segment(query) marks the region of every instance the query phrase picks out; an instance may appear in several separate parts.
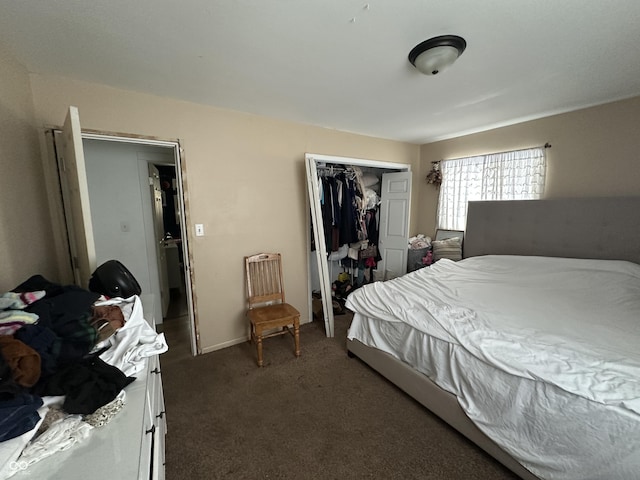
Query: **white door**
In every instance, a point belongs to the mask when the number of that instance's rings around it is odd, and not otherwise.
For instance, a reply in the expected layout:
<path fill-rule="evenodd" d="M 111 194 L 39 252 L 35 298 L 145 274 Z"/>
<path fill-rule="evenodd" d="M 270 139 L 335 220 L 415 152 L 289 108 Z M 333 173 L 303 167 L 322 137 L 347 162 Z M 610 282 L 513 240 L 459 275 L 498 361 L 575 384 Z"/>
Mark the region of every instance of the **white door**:
<path fill-rule="evenodd" d="M 166 317 L 169 305 L 170 297 L 166 255 L 166 250 L 164 244 L 164 228 L 163 213 L 162 194 L 159 171 L 153 164 L 148 164 L 149 178 L 152 206 L 152 214 L 154 226 L 154 231 L 156 258 L 158 266 L 162 317 Z"/>
<path fill-rule="evenodd" d="M 408 249 L 410 200 L 411 190 L 411 171 L 382 174 L 379 237 L 379 248 L 382 259 L 377 268 L 383 273 L 386 280 L 406 274 Z"/>
<path fill-rule="evenodd" d="M 96 262 L 96 253 L 94 240 L 84 155 L 78 109 L 70 106 L 62 132 L 61 147 L 58 151 L 58 161 L 65 211 L 70 213 L 66 217 L 75 283 L 83 288 L 87 288 L 90 276 L 97 267 Z"/>

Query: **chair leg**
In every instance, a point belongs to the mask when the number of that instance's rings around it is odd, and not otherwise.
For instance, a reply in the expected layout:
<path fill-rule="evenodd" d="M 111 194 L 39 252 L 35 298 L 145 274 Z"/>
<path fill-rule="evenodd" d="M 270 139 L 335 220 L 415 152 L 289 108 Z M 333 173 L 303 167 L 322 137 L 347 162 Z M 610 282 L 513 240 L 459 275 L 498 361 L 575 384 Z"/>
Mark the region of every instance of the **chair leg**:
<path fill-rule="evenodd" d="M 300 356 L 299 332 L 299 318 L 296 318 L 294 322 L 294 330 L 295 350 L 295 356 L 298 357 Z"/>
<path fill-rule="evenodd" d="M 261 367 L 262 365 L 262 336 L 256 338 L 256 346 L 258 350 L 258 366 Z"/>
<path fill-rule="evenodd" d="M 257 357 L 257 363 L 259 367 L 263 367 L 263 356 L 262 335 L 257 335 L 256 337 Z"/>
<path fill-rule="evenodd" d="M 263 342 L 262 333 L 262 328 L 256 328 L 256 326 L 252 324 L 251 335 L 251 341 L 255 343 L 257 351 L 257 365 L 262 368 L 263 364 L 263 357 L 262 340 Z"/>

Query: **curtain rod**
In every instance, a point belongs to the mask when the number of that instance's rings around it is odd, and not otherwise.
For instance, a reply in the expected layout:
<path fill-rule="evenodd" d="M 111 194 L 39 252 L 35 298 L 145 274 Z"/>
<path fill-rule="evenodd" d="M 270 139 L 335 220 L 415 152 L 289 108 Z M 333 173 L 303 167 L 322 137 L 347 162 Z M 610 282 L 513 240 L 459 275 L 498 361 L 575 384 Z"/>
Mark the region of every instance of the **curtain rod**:
<path fill-rule="evenodd" d="M 550 149 L 552 146 L 548 141 L 544 145 L 518 149 L 516 150 L 509 150 L 498 152 L 494 152 L 483 154 L 473 155 L 462 157 L 443 159 L 430 162 L 433 164 L 439 163 L 443 161 L 456 160 L 477 156 L 488 155 L 492 155 L 499 154 L 508 153 L 516 151 L 526 150 L 536 148 Z"/>

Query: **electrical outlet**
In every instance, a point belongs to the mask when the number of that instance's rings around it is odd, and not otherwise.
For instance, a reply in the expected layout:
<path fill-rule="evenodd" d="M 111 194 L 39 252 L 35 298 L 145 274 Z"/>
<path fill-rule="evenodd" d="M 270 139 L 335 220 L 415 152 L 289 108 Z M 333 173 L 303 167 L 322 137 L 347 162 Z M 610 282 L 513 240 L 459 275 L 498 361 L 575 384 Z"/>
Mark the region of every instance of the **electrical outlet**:
<path fill-rule="evenodd" d="M 202 224 L 195 224 L 195 235 L 198 236 L 204 236 L 204 225 Z"/>

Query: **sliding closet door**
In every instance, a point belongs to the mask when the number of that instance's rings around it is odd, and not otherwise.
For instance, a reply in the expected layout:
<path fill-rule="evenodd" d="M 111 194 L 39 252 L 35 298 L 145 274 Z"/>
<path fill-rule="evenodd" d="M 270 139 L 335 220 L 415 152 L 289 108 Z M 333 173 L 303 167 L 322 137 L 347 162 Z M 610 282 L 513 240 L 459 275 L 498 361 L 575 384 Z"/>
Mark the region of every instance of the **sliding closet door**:
<path fill-rule="evenodd" d="M 334 337 L 334 321 L 332 299 L 331 280 L 328 269 L 327 258 L 327 252 L 321 208 L 317 168 L 315 160 L 307 154 L 305 158 L 307 175 L 307 182 L 310 204 L 312 227 L 315 243 L 315 254 L 319 272 L 325 330 L 327 337 Z"/>
<path fill-rule="evenodd" d="M 380 218 L 379 247 L 382 259 L 378 266 L 386 280 L 406 274 L 408 249 L 411 184 L 411 172 L 395 172 L 382 175 Z"/>

